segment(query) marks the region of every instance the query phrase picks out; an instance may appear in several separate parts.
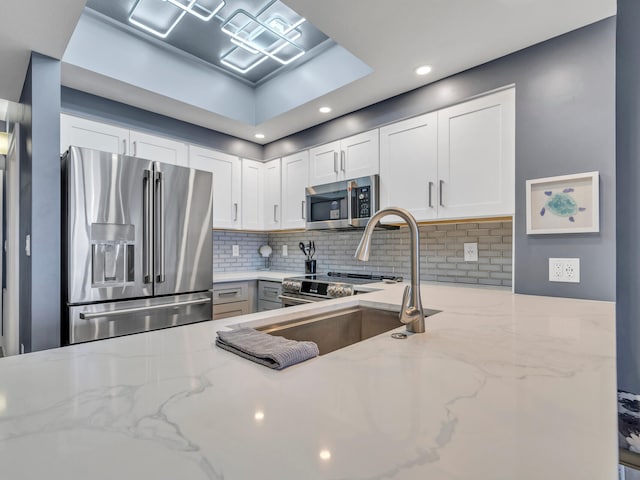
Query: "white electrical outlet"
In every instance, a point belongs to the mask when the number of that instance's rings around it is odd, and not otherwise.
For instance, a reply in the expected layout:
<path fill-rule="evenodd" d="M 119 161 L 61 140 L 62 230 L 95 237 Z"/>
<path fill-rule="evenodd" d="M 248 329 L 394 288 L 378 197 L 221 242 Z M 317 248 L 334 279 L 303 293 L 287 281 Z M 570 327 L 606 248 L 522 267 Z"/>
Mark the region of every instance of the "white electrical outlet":
<path fill-rule="evenodd" d="M 552 282 L 580 283 L 580 258 L 549 258 L 549 281 Z"/>
<path fill-rule="evenodd" d="M 232 255 L 233 257 L 237 257 L 240 255 L 239 250 L 239 245 L 233 245 L 232 248 Z"/>
<path fill-rule="evenodd" d="M 478 243 L 464 243 L 464 262 L 478 262 Z"/>
<path fill-rule="evenodd" d="M 282 248 L 282 256 L 284 257 L 288 256 L 288 247 L 287 245 L 283 245 Z"/>

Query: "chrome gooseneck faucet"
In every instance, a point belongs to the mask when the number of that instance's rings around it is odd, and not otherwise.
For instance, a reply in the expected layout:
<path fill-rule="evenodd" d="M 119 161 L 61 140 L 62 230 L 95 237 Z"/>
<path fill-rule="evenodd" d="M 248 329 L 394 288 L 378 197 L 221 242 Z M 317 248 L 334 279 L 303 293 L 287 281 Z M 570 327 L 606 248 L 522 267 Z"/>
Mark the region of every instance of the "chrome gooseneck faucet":
<path fill-rule="evenodd" d="M 390 207 L 381 210 L 372 216 L 366 227 L 359 245 L 354 256 L 359 260 L 364 261 L 369 260 L 372 233 L 378 222 L 384 217 L 388 215 L 396 215 L 402 218 L 407 224 L 410 230 L 411 244 L 411 285 L 405 287 L 400 315 L 400 321 L 407 325 L 407 331 L 414 333 L 425 333 L 425 328 L 424 313 L 421 300 L 419 267 L 420 258 L 419 253 L 419 233 L 417 224 L 415 219 L 410 212 L 402 208 L 396 207 Z"/>

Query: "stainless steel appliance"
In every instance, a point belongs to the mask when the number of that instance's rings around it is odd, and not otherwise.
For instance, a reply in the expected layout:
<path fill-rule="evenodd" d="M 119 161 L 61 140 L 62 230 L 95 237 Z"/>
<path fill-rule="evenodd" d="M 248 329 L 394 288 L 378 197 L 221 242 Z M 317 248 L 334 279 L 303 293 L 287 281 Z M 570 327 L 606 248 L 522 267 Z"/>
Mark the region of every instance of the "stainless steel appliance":
<path fill-rule="evenodd" d="M 379 209 L 379 175 L 369 176 L 306 188 L 306 229 L 328 229 L 362 227 L 366 226 L 370 217 Z"/>
<path fill-rule="evenodd" d="M 282 303 L 282 307 L 287 307 L 348 296 L 355 295 L 357 292 L 355 285 L 384 281 L 398 282 L 402 282 L 402 277 L 387 275 L 363 274 L 335 272 L 328 272 L 327 276 L 317 275 L 309 275 L 301 277 L 297 277 L 285 278 L 282 283 L 282 293 L 279 297 Z"/>
<path fill-rule="evenodd" d="M 212 173 L 142 159 L 75 147 L 71 147 L 62 157 L 63 179 L 63 202 L 66 236 L 64 258 L 64 290 L 68 321 L 62 337 L 65 343 L 76 343 L 211 319 L 212 245 Z"/>

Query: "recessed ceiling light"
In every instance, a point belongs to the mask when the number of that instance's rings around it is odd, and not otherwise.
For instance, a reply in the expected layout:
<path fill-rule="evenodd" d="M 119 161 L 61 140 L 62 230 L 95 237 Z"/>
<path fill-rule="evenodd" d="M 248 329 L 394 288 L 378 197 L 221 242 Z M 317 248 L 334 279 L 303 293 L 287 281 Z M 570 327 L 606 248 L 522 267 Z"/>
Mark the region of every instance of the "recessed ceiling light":
<path fill-rule="evenodd" d="M 319 108 L 319 112 L 324 113 L 330 113 L 332 108 L 324 106 Z"/>
<path fill-rule="evenodd" d="M 261 133 L 256 133 L 255 136 L 255 138 L 260 139 L 264 139 L 265 137 L 265 135 Z"/>
<path fill-rule="evenodd" d="M 417 68 L 416 67 L 415 73 L 418 75 L 425 75 L 429 74 L 432 70 L 432 67 L 428 65 L 424 65 Z"/>

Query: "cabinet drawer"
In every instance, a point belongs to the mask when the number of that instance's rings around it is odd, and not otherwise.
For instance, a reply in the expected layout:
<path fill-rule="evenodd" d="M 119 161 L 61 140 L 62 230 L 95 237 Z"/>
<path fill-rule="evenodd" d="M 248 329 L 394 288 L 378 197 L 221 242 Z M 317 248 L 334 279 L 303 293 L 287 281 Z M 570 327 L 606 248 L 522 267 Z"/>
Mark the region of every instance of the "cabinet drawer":
<path fill-rule="evenodd" d="M 279 297 L 282 292 L 282 284 L 279 282 L 264 281 L 260 280 L 258 284 L 258 296 L 259 300 L 264 300 L 274 302 L 280 302 Z"/>
<path fill-rule="evenodd" d="M 220 304 L 213 304 L 213 320 L 217 320 L 227 318 L 243 315 L 251 313 L 250 305 L 248 301 L 237 302 Z"/>
<path fill-rule="evenodd" d="M 282 305 L 280 301 L 276 302 L 264 300 L 260 299 L 258 303 L 258 311 L 262 312 L 263 311 L 273 310 L 282 308 Z"/>
<path fill-rule="evenodd" d="M 212 299 L 214 305 L 248 300 L 248 282 L 232 282 L 226 283 L 214 284 L 212 290 Z"/>

